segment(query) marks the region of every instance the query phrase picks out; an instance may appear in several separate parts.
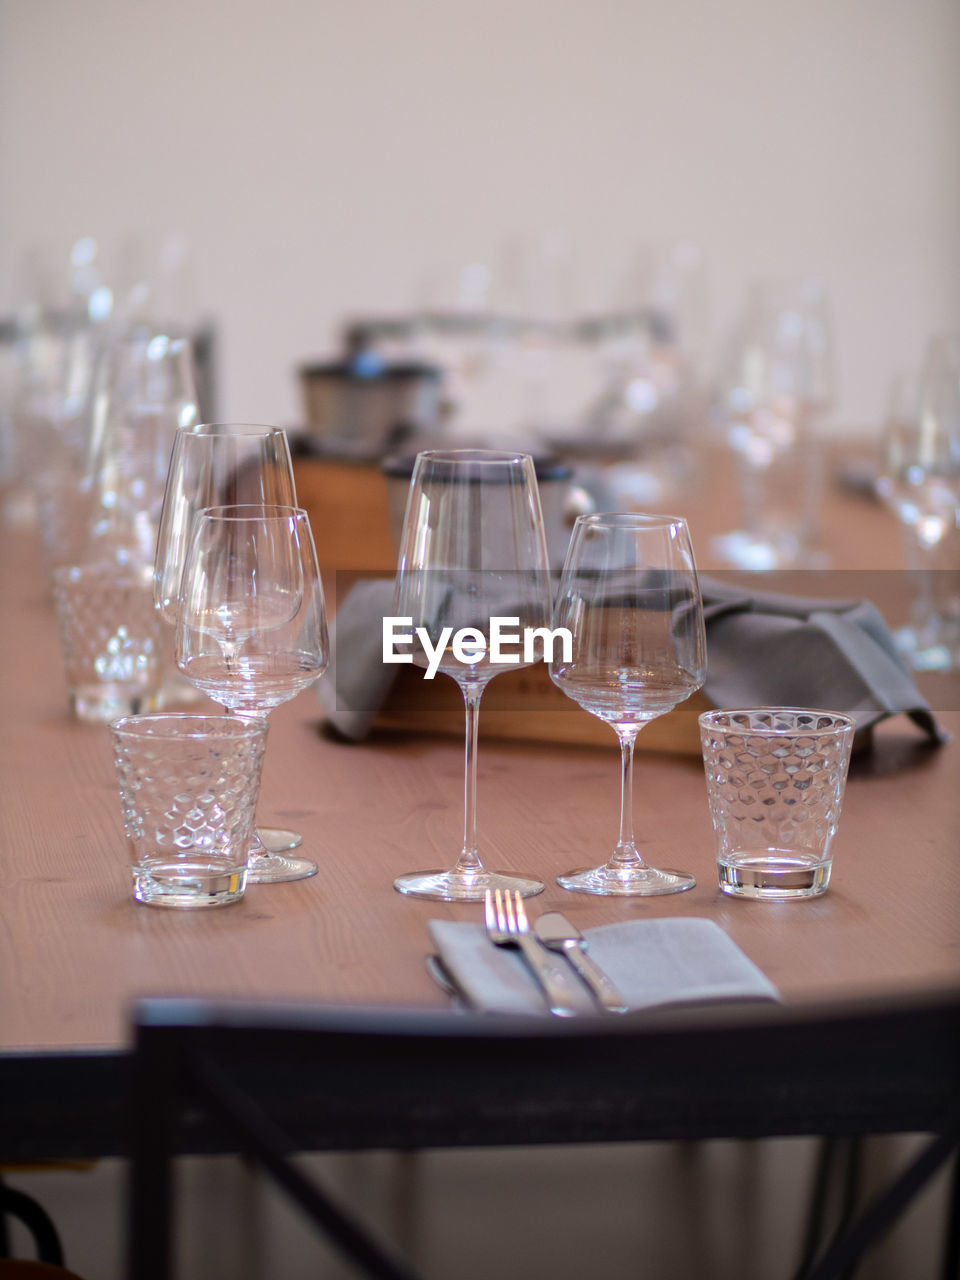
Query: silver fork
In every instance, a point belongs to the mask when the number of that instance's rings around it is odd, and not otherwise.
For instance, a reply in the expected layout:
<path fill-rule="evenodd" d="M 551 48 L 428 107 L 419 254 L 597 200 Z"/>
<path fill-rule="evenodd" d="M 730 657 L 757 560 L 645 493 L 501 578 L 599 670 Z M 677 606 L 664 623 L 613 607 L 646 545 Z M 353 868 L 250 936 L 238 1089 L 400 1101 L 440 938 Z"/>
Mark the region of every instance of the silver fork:
<path fill-rule="evenodd" d="M 575 1016 L 577 1011 L 571 1005 L 568 992 L 562 977 L 557 973 L 550 954 L 529 930 L 529 924 L 522 896 L 518 891 L 486 890 L 484 902 L 485 926 L 488 937 L 496 946 L 511 946 L 519 949 L 545 995 L 551 1013 L 557 1016 Z"/>

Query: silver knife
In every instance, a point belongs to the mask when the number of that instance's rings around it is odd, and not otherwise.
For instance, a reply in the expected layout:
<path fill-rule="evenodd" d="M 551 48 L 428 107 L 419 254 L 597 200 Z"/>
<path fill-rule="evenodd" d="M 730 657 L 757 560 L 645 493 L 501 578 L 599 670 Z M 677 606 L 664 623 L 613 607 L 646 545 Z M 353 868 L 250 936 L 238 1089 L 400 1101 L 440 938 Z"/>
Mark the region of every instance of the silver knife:
<path fill-rule="evenodd" d="M 538 938 L 547 948 L 563 953 L 606 1011 L 617 1013 L 628 1012 L 628 1007 L 621 993 L 588 953 L 586 940 L 581 932 L 561 912 L 549 912 L 541 915 L 534 921 L 534 929 Z"/>

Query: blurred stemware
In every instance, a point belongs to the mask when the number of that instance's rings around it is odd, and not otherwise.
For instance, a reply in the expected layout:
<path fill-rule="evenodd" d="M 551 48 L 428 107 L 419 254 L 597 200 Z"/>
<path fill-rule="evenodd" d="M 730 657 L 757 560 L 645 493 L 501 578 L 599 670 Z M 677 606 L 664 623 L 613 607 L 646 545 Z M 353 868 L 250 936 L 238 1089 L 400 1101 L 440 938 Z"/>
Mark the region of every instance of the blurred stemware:
<path fill-rule="evenodd" d="M 195 517 L 202 509 L 239 504 L 297 507 L 292 461 L 286 434 L 281 428 L 257 424 L 199 423 L 176 431 L 170 458 L 159 523 L 154 565 L 154 597 L 161 616 L 172 628 L 177 625 L 183 569 Z M 252 883 L 262 877 L 297 871 L 296 859 L 280 860 L 283 852 L 298 847 L 302 840 L 298 833 L 281 828 L 259 827 L 258 846 L 251 854 L 248 877 Z"/>
<path fill-rule="evenodd" d="M 906 562 L 914 587 L 909 623 L 895 632 L 896 643 L 910 665 L 919 670 L 950 670 L 960 666 L 960 336 L 941 334 L 930 339 L 923 369 L 918 378 L 900 377 L 892 388 L 885 427 L 878 491 L 900 520 L 904 534 Z"/>
<path fill-rule="evenodd" d="M 740 568 L 764 570 L 786 567 L 810 567 L 823 561 L 812 549 L 817 529 L 822 482 L 822 445 L 817 424 L 833 401 L 835 376 L 831 324 L 827 296 L 819 281 L 758 283 L 750 292 L 722 369 L 720 414 L 726 441 L 736 458 L 742 505 L 742 527 L 715 539 L 713 549 L 724 562 Z"/>
<path fill-rule="evenodd" d="M 90 545 L 98 557 L 138 563 L 151 575 L 171 453 L 179 429 L 192 429 L 198 422 L 198 400 L 189 340 L 137 327 L 104 348 L 92 403 L 89 448 Z"/>
<path fill-rule="evenodd" d="M 182 673 L 196 687 L 235 714 L 251 718 L 265 718 L 271 709 L 296 696 L 323 673 L 330 655 L 323 593 L 308 514 L 294 507 L 256 504 L 227 506 L 199 511 L 195 519 L 184 563 L 176 633 L 177 662 Z M 255 854 L 248 858 L 248 875 L 258 883 L 301 879 L 316 873 L 316 864 L 307 858 Z"/>
<path fill-rule="evenodd" d="M 688 530 L 682 518 L 620 513 L 581 516 L 574 526 L 554 611 L 554 627 L 568 628 L 572 638 L 571 653 L 549 663 L 551 679 L 566 695 L 614 729 L 621 746 L 621 803 L 619 840 L 606 865 L 572 871 L 556 878 L 563 888 L 581 892 L 618 896 L 667 894 L 693 888 L 695 877 L 683 871 L 658 870 L 646 865 L 634 837 L 632 793 L 633 754 L 636 737 L 644 725 L 668 712 L 702 686 L 707 669 L 702 603 Z"/>
<path fill-rule="evenodd" d="M 461 853 L 453 869 L 408 873 L 397 878 L 393 886 L 403 894 L 442 900 L 481 901 L 487 889 L 517 890 L 526 896 L 541 892 L 544 884 L 530 877 L 486 871 L 478 854 L 476 808 L 478 716 L 485 685 L 500 671 L 532 662 L 518 648 L 507 663 L 496 663 L 490 647 L 491 617 L 509 618 L 511 634 L 548 625 L 550 602 L 547 550 L 534 465 L 530 455 L 484 450 L 453 450 L 420 452 L 414 468 L 402 532 L 394 606 L 396 617 L 409 621 L 411 636 L 421 627 L 433 647 L 443 646 L 438 669 L 457 681 L 465 701 L 464 835 Z M 466 627 L 474 631 L 472 653 L 463 647 L 459 656 L 451 638 Z M 429 665 L 423 646 L 415 642 L 411 657 L 420 666 Z"/>

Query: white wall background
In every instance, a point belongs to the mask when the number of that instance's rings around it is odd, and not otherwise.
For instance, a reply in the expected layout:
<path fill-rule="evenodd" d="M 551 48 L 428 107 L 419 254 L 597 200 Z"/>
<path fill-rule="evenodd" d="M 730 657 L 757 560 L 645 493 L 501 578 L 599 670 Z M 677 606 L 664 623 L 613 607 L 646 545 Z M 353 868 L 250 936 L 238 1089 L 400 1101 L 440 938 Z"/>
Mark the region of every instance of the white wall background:
<path fill-rule="evenodd" d="M 18 263 L 29 246 L 42 246 L 59 262 L 77 235 L 94 235 L 117 261 L 134 235 L 152 251 L 172 231 L 186 236 L 192 251 L 196 308 L 218 316 L 222 332 L 221 410 L 224 417 L 290 422 L 300 413 L 293 369 L 299 360 L 326 351 L 345 312 L 408 308 L 423 273 L 440 263 L 489 259 L 510 233 L 560 226 L 578 243 L 589 301 L 603 301 L 639 244 L 650 239 L 693 239 L 705 251 L 715 332 L 723 328 L 750 277 L 811 271 L 827 279 L 833 300 L 840 378 L 837 421 L 861 429 L 878 421 L 890 373 L 918 359 L 928 331 L 960 325 L 960 4 L 955 0 L 163 0 L 0 0 L 0 315 L 13 305 Z"/>

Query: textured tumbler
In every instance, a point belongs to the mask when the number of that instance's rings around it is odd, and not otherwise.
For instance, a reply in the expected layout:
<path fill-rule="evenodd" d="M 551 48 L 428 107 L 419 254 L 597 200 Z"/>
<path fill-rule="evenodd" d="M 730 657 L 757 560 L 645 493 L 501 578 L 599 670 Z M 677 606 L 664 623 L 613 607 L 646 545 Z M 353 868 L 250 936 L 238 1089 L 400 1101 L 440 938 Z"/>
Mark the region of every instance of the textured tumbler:
<path fill-rule="evenodd" d="M 826 891 L 832 868 L 831 845 L 838 824 L 855 727 L 848 717 L 827 711 L 791 708 L 757 708 L 706 712 L 699 717 L 710 812 L 718 840 L 718 864 L 720 887 L 726 894 L 763 899 L 807 898 Z"/>
<path fill-rule="evenodd" d="M 246 886 L 246 861 L 253 834 L 253 823 L 267 730 L 266 722 L 222 715 L 170 713 L 121 718 L 111 727 L 118 779 L 136 900 L 152 905 L 175 907 L 209 907 L 239 901 Z"/>
<path fill-rule="evenodd" d="M 121 716 L 154 708 L 162 675 L 160 665 L 160 622 L 153 602 L 151 581 L 133 568 L 110 562 L 57 568 L 52 576 L 71 711 L 79 719 L 109 723 Z"/>

